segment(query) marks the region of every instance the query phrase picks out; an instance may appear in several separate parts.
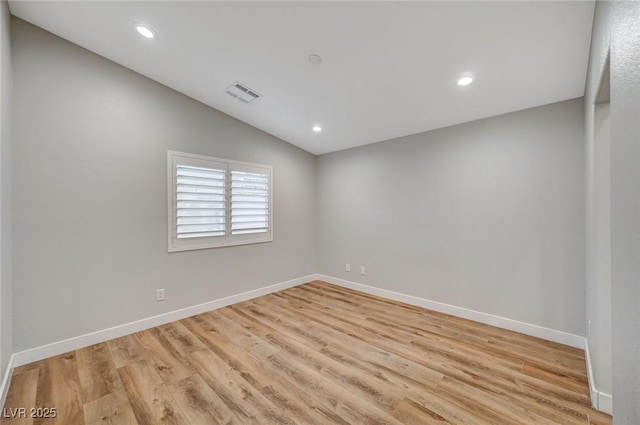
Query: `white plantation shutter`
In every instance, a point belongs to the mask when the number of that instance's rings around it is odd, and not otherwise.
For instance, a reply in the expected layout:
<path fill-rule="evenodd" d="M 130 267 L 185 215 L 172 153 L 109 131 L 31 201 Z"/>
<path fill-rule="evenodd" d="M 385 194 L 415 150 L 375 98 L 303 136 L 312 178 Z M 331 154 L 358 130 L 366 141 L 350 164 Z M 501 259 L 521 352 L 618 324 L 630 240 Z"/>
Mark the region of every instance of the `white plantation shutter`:
<path fill-rule="evenodd" d="M 271 167 L 169 151 L 168 155 L 169 179 L 168 191 L 169 203 L 169 251 L 176 251 L 272 241 L 272 171 Z"/>
<path fill-rule="evenodd" d="M 224 236 L 226 232 L 226 170 L 182 165 L 176 165 L 176 198 L 177 202 L 176 221 L 177 228 L 176 230 L 177 238 L 197 238 L 215 236 Z"/>
<path fill-rule="evenodd" d="M 264 233 L 268 233 L 270 229 L 270 170 L 253 167 L 244 167 L 231 165 L 231 235 L 244 235 Z"/>

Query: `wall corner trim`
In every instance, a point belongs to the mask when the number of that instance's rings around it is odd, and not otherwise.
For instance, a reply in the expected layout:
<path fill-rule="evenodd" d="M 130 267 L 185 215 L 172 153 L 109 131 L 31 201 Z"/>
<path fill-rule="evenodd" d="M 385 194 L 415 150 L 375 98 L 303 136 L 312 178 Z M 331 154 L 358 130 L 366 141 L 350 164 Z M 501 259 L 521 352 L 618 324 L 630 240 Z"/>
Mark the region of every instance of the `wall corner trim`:
<path fill-rule="evenodd" d="M 3 377 L 2 382 L 0 385 L 0 406 L 2 409 L 4 408 L 14 368 L 15 368 L 15 354 L 10 356 L 10 358 L 6 368 L 5 373 Z"/>
<path fill-rule="evenodd" d="M 584 337 L 511 319 L 439 302 L 379 288 L 320 274 L 319 279 L 336 285 L 366 293 L 421 307 L 486 324 L 555 342 L 577 348 L 584 349 Z"/>
<path fill-rule="evenodd" d="M 584 350 L 585 354 L 592 407 L 607 414 L 612 414 L 613 406 L 611 395 L 598 391 L 595 386 L 590 355 L 588 347 L 588 341 L 585 337 L 510 319 L 435 301 L 396 292 L 325 275 L 319 274 L 315 278 L 335 285 L 417 306 L 486 324 L 570 346 Z"/>
<path fill-rule="evenodd" d="M 613 416 L 613 400 L 612 395 L 607 394 L 596 390 L 598 397 L 598 405 L 595 409 Z"/>
<path fill-rule="evenodd" d="M 316 280 L 324 281 L 335 285 L 448 314 L 578 348 L 584 349 L 592 404 L 593 408 L 612 415 L 613 405 L 612 396 L 597 390 L 595 386 L 587 339 L 581 336 L 539 326 L 469 309 L 362 284 L 321 274 L 311 274 L 302 277 L 270 285 L 249 291 L 124 324 L 15 353 L 10 357 L 0 388 L 0 406 L 4 407 L 14 368 L 26 364 L 154 327 L 251 299 L 307 283 Z"/>
<path fill-rule="evenodd" d="M 205 312 L 217 309 L 303 284 L 317 279 L 317 275 L 311 274 L 302 277 L 252 290 L 196 305 L 127 323 L 120 325 L 40 346 L 15 353 L 12 357 L 13 367 L 19 366 L 71 351 L 141 331 Z"/>
<path fill-rule="evenodd" d="M 584 337 L 584 346 L 590 393 L 592 408 L 611 415 L 613 414 L 613 404 L 612 395 L 598 391 L 596 387 L 593 372 L 592 362 L 589 348 L 588 339 Z"/>

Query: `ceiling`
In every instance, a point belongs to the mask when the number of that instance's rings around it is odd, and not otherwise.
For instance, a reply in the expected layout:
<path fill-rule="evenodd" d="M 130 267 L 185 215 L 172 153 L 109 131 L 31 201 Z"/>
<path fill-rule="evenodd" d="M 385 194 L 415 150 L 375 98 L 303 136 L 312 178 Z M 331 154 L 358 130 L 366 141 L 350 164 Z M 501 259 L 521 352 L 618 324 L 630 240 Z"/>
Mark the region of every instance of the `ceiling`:
<path fill-rule="evenodd" d="M 11 13 L 34 24 L 314 154 L 321 154 L 582 96 L 584 90 L 594 8 L 594 1 L 417 2 L 261 1 L 256 2 L 234 1 L 44 1 L 10 0 Z M 264 96 L 249 104 L 243 104 L 223 91 L 237 80 Z M 152 40 L 141 37 L 134 28 L 134 22 L 148 24 L 158 35 Z M 463 88 L 455 83 L 463 73 L 472 73 L 476 81 Z M 308 61 L 309 54 L 319 54 L 323 61 L 317 66 Z M 321 125 L 322 133 L 312 132 L 313 125 Z"/>

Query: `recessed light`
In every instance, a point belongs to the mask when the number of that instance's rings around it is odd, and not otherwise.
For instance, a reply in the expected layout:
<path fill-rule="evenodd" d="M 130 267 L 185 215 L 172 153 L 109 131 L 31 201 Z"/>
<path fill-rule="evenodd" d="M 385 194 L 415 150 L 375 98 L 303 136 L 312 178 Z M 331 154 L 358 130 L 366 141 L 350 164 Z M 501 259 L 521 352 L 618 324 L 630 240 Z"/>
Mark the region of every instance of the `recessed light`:
<path fill-rule="evenodd" d="M 155 38 L 156 35 L 155 32 L 148 27 L 144 25 L 140 24 L 136 24 L 136 28 L 137 32 L 143 36 L 143 37 L 151 39 Z"/>
<path fill-rule="evenodd" d="M 466 76 L 462 76 L 457 82 L 458 85 L 461 86 L 466 86 L 472 83 L 473 81 L 473 77 L 468 75 L 464 75 Z"/>
<path fill-rule="evenodd" d="M 322 127 L 318 125 L 316 125 L 312 127 L 312 130 L 317 133 L 318 133 L 322 132 Z"/>

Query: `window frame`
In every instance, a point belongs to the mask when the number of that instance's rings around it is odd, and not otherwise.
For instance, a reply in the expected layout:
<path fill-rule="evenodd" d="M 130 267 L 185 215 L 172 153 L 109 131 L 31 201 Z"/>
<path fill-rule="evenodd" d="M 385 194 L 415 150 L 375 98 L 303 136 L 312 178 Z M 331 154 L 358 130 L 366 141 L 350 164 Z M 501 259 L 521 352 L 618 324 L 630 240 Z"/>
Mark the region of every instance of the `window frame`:
<path fill-rule="evenodd" d="M 208 156 L 167 150 L 167 197 L 168 215 L 167 219 L 168 227 L 168 252 L 177 252 L 262 243 L 273 242 L 273 167 L 268 165 L 232 160 Z M 176 171 L 178 165 L 182 165 L 216 169 L 223 168 L 225 173 L 225 234 L 218 236 L 210 236 L 198 238 L 177 238 L 177 175 Z M 268 176 L 268 231 L 264 232 L 233 235 L 231 231 L 232 217 L 231 201 L 232 197 L 231 186 L 231 173 L 238 170 L 251 170 L 255 172 L 265 172 Z"/>

